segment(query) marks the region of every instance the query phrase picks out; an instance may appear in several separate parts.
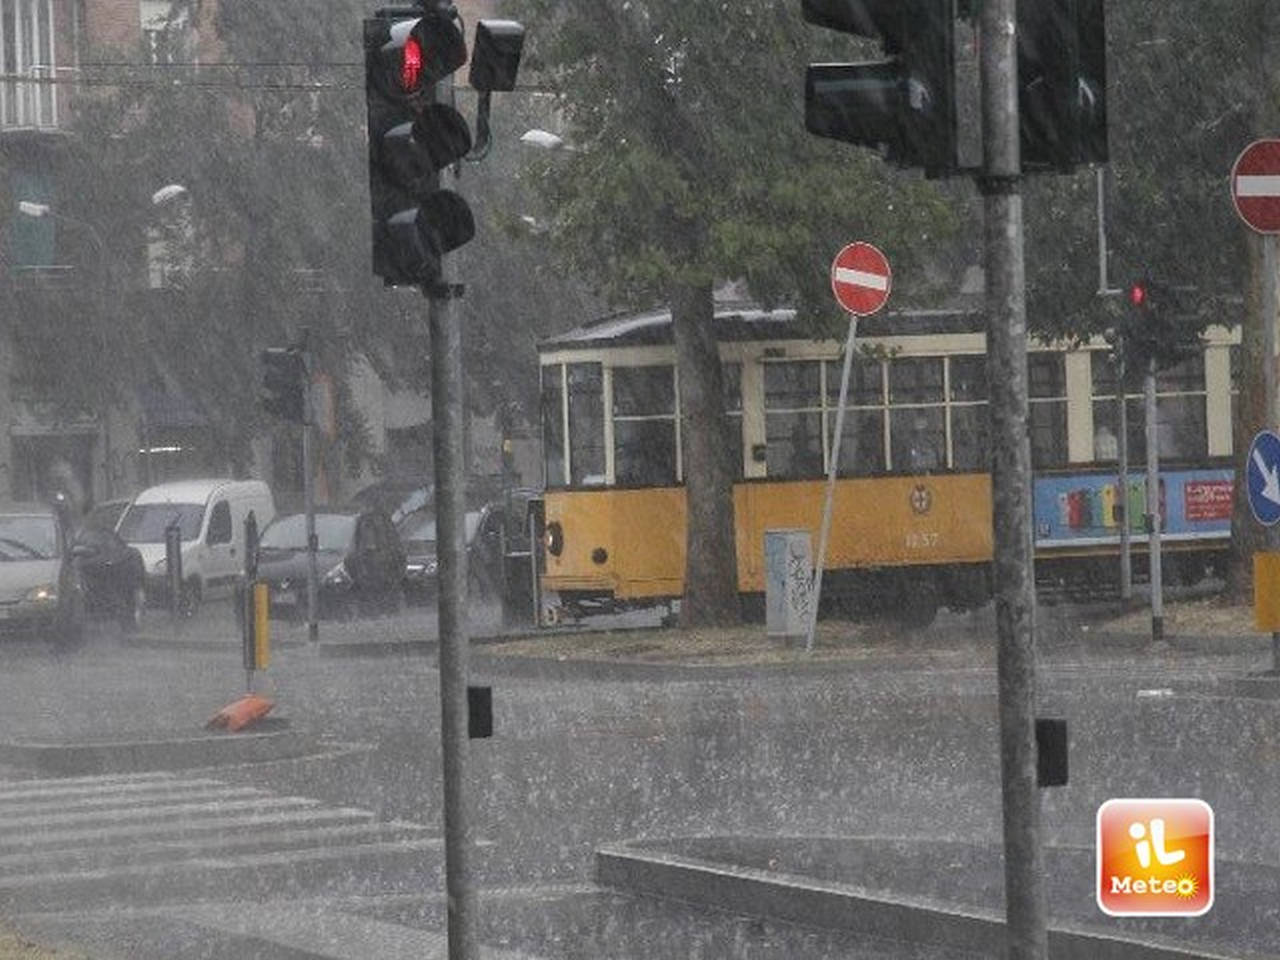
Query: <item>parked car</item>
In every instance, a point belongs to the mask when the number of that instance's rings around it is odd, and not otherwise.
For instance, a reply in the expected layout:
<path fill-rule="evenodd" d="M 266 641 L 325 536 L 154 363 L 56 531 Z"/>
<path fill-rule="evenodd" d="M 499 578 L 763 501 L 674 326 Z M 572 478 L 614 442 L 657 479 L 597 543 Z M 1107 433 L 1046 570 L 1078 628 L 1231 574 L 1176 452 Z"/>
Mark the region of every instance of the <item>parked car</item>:
<path fill-rule="evenodd" d="M 90 508 L 81 522 L 81 526 L 101 530 L 115 531 L 123 514 L 133 501 L 127 498 L 103 501 L 99 502 Z"/>
<path fill-rule="evenodd" d="M 318 613 L 325 617 L 344 617 L 361 613 L 398 611 L 404 602 L 403 575 L 405 555 L 394 526 L 383 511 L 358 507 L 342 508 L 325 507 L 315 513 L 318 581 Z M 269 585 L 272 616 L 285 618 L 306 616 L 308 559 L 305 514 L 292 514 L 275 519 L 261 534 L 258 552 L 258 578 Z"/>
<path fill-rule="evenodd" d="M 68 518 L 64 510 L 41 504 L 0 504 L 0 628 L 43 633 L 61 642 L 76 642 L 83 636 L 85 600 L 78 572 L 72 562 L 68 542 Z"/>
<path fill-rule="evenodd" d="M 142 554 L 138 549 L 130 546 L 113 530 L 94 526 L 91 517 L 86 516 L 72 538 L 71 554 L 75 561 L 84 593 L 86 610 L 90 614 L 114 617 L 125 630 L 137 629 L 146 604 L 144 585 L 145 578 Z"/>
<path fill-rule="evenodd" d="M 433 501 L 433 487 L 420 477 L 408 476 L 383 478 L 357 491 L 351 498 L 351 504 L 365 508 L 380 510 L 387 514 L 393 524 L 397 525 L 409 514 L 427 508 Z"/>
<path fill-rule="evenodd" d="M 533 490 L 521 488 L 510 492 L 508 496 L 465 513 L 464 529 L 467 547 L 468 587 L 470 596 L 480 598 L 500 595 L 504 583 L 503 554 L 527 543 L 526 517 L 529 499 L 537 494 Z M 403 519 L 398 528 L 406 553 L 405 582 L 407 595 L 416 601 L 430 601 L 437 593 L 438 559 L 436 549 L 436 517 L 430 510 L 420 510 Z"/>
<path fill-rule="evenodd" d="M 205 599 L 230 596 L 243 578 L 245 550 L 245 520 L 252 511 L 260 531 L 275 517 L 275 507 L 270 488 L 262 481 L 217 479 L 171 482 L 146 489 L 139 494 L 121 516 L 117 530 L 122 539 L 140 551 L 144 562 L 146 595 L 152 602 L 168 602 L 169 589 L 166 550 L 166 529 L 176 523 L 181 535 L 182 608 L 190 614 Z"/>

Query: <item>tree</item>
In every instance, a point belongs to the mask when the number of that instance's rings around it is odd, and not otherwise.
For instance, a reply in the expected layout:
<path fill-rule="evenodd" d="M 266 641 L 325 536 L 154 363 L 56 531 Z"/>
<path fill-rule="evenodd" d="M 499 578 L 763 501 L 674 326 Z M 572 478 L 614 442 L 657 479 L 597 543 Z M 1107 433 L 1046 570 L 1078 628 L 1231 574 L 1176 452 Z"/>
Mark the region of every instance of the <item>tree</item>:
<path fill-rule="evenodd" d="M 553 215 L 555 235 L 573 268 L 597 280 L 604 297 L 635 309 L 658 301 L 672 308 L 683 425 L 687 526 L 685 596 L 681 616 L 683 625 L 730 622 L 738 618 L 732 485 L 737 472 L 723 408 L 720 364 L 711 325 L 714 286 L 723 279 L 741 280 L 764 303 L 793 302 L 819 335 L 840 322 L 828 286 L 830 257 L 851 238 L 872 238 L 890 254 L 901 298 L 927 302 L 931 292 L 922 264 L 945 260 L 956 217 L 944 190 L 889 170 L 874 158 L 810 137 L 803 131 L 802 79 L 811 37 L 794 7 L 765 0 L 709 5 L 667 0 L 535 0 L 528 63 L 555 92 L 573 150 L 535 168 L 540 188 Z"/>

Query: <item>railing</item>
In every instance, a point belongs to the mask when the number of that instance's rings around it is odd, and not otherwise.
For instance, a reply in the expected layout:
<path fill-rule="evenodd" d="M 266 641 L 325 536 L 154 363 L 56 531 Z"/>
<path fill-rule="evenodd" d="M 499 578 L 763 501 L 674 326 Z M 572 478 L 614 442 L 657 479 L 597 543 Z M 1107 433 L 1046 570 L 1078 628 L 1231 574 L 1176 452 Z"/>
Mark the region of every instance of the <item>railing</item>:
<path fill-rule="evenodd" d="M 58 89 L 56 68 L 48 65 L 33 65 L 13 73 L 0 75 L 0 129 L 56 129 L 58 125 Z"/>

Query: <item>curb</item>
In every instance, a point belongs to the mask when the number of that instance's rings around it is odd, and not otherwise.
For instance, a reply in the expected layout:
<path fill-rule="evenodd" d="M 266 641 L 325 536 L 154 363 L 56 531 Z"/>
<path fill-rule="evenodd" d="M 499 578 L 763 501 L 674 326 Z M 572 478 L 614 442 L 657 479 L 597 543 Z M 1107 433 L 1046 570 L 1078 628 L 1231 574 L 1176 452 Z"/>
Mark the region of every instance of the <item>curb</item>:
<path fill-rule="evenodd" d="M 0 763 L 52 776 L 68 776 L 186 769 L 298 758 L 316 752 L 317 744 L 312 735 L 287 729 L 287 721 L 278 721 L 285 729 L 240 733 L 205 734 L 186 738 L 128 740 L 63 744 L 32 742 L 0 742 Z"/>
<path fill-rule="evenodd" d="M 847 884 L 706 861 L 670 854 L 643 853 L 625 845 L 601 847 L 596 852 L 596 880 L 602 885 L 625 892 L 690 903 L 828 929 L 844 930 L 911 943 L 941 944 L 987 956 L 1001 956 L 1006 948 L 1004 914 L 992 909 L 959 906 L 925 898 L 872 893 Z M 1133 933 L 1126 936 L 1102 933 L 1070 924 L 1055 923 L 1049 929 L 1050 957 L 1057 960 L 1262 960 L 1259 954 L 1186 948 L 1175 941 Z"/>

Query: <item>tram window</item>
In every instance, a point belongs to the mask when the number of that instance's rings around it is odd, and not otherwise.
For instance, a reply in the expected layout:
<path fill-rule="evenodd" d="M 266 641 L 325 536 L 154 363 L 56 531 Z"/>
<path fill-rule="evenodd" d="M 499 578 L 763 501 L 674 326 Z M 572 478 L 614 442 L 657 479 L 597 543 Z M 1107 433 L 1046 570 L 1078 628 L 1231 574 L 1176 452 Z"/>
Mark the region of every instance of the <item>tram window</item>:
<path fill-rule="evenodd" d="M 1068 463 L 1067 432 L 1067 409 L 1064 401 L 1031 401 L 1028 408 L 1029 420 L 1029 435 L 1032 466 L 1037 469 L 1064 466 Z"/>
<path fill-rule="evenodd" d="M 624 416 L 674 415 L 675 406 L 673 368 L 669 366 L 644 366 L 640 367 L 613 367 L 613 411 L 615 417 Z"/>
<path fill-rule="evenodd" d="M 565 482 L 564 467 L 564 440 L 562 374 L 563 365 L 542 366 L 542 390 L 541 394 L 544 456 L 547 487 L 563 486 Z"/>
<path fill-rule="evenodd" d="M 882 363 L 876 358 L 856 355 L 852 363 L 847 403 L 852 407 L 882 406 L 884 401 Z M 838 404 L 843 360 L 827 361 L 826 380 L 827 406 L 832 417 Z"/>
<path fill-rule="evenodd" d="M 605 455 L 603 439 L 604 428 L 602 367 L 597 363 L 568 364 L 569 400 L 569 459 L 572 484 L 597 485 L 605 482 Z"/>
<path fill-rule="evenodd" d="M 845 476 L 866 476 L 885 472 L 883 410 L 849 409 L 845 413 L 839 457 L 840 462 L 839 473 Z M 829 412 L 829 422 L 834 433 L 835 412 Z"/>
<path fill-rule="evenodd" d="M 1068 463 L 1067 415 L 1065 359 L 1061 352 L 1037 351 L 1028 354 L 1027 360 L 1029 404 L 1028 419 L 1032 466 L 1037 469 L 1064 466 Z"/>
<path fill-rule="evenodd" d="M 615 450 L 615 481 L 622 485 L 673 485 L 676 481 L 674 419 L 615 420 L 614 428 Z"/>
<path fill-rule="evenodd" d="M 614 367 L 612 372 L 614 423 L 614 470 L 616 483 L 627 485 L 670 485 L 676 482 L 675 397 L 673 368 L 669 366 L 646 366 L 642 367 Z"/>
<path fill-rule="evenodd" d="M 1207 456 L 1207 436 L 1205 399 L 1203 395 L 1179 395 L 1157 397 L 1157 431 L 1159 456 L 1171 460 L 1192 460 Z"/>
<path fill-rule="evenodd" d="M 890 409 L 890 422 L 892 469 L 899 472 L 913 472 L 946 469 L 946 444 L 944 420 L 945 409 L 940 407 L 903 407 Z"/>
<path fill-rule="evenodd" d="M 764 364 L 765 410 L 797 410 L 818 408 L 820 402 L 819 389 L 820 375 L 818 361 L 772 362 Z"/>
<path fill-rule="evenodd" d="M 1184 393 L 1205 392 L 1204 352 L 1198 352 L 1174 366 L 1158 372 L 1156 378 L 1156 388 L 1158 393 Z"/>
<path fill-rule="evenodd" d="M 954 401 L 978 401 L 987 399 L 986 360 L 984 356 L 955 356 L 950 359 L 950 399 Z"/>
<path fill-rule="evenodd" d="M 808 412 L 766 413 L 766 468 L 769 478 L 782 479 L 817 476 L 823 473 L 823 454 L 821 434 L 821 411 Z"/>
<path fill-rule="evenodd" d="M 990 468 L 987 439 L 989 415 L 986 403 L 956 406 L 951 407 L 952 451 L 952 468 L 959 470 L 986 470 Z"/>
<path fill-rule="evenodd" d="M 943 402 L 943 358 L 939 357 L 893 359 L 889 365 L 890 404 L 939 403 Z"/>
<path fill-rule="evenodd" d="M 766 440 L 766 468 L 769 478 L 780 479 L 816 476 L 823 474 L 822 414 L 820 388 L 820 368 L 818 360 L 794 362 L 772 362 L 764 364 L 764 377 Z"/>

